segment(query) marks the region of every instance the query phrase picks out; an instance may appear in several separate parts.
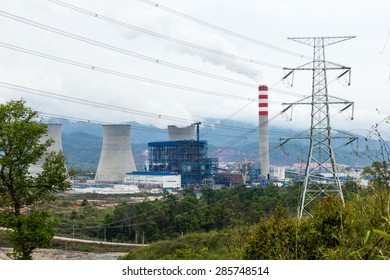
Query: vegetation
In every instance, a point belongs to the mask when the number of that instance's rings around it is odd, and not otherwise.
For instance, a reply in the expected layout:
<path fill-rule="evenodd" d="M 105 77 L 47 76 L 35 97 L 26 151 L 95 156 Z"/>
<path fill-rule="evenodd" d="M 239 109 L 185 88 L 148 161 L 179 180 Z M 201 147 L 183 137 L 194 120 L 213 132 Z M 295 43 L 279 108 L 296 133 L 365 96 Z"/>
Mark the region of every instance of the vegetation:
<path fill-rule="evenodd" d="M 33 250 L 38 247 L 48 247 L 54 234 L 53 222 L 49 217 L 49 213 L 43 210 L 41 206 L 54 199 L 57 192 L 66 189 L 69 185 L 64 181 L 68 176 L 64 156 L 56 153 L 46 153 L 48 147 L 53 143 L 52 138 L 41 144 L 41 138 L 47 131 L 47 125 L 37 121 L 37 112 L 25 106 L 25 101 L 11 101 L 0 105 L 0 226 L 6 228 L 6 237 L 12 242 L 13 252 L 10 256 L 16 259 L 31 259 Z M 35 176 L 30 176 L 29 167 L 45 157 L 42 172 Z"/>
<path fill-rule="evenodd" d="M 98 201 L 98 196 L 78 196 L 78 208 L 62 212 L 58 210 L 53 213 L 69 226 L 61 225 L 62 232 L 68 227 L 68 235 L 72 234 L 70 224 L 75 223 L 76 237 L 80 235 L 112 241 L 150 244 L 146 247 L 133 249 L 123 258 L 128 259 L 381 259 L 390 257 L 390 219 L 385 192 L 382 183 L 374 180 L 369 187 L 363 188 L 352 182 L 348 182 L 344 185 L 345 207 L 340 202 L 339 198 L 330 196 L 315 206 L 311 216 L 306 217 L 299 223 L 296 217 L 296 207 L 299 194 L 299 186 L 280 188 L 271 186 L 265 187 L 251 187 L 241 186 L 216 190 L 205 187 L 198 191 L 187 189 L 179 197 L 166 193 L 164 199 L 156 201 L 145 200 L 140 203 L 130 203 L 131 199 L 123 197 L 119 199 L 112 197 L 107 199 L 120 200 L 121 204 L 111 209 L 101 209 L 93 205 L 93 201 Z M 61 200 L 58 205 L 69 206 L 69 201 Z M 368 170 L 376 167 L 375 162 Z"/>
<path fill-rule="evenodd" d="M 345 208 L 337 197 L 329 196 L 313 210 L 312 217 L 306 217 L 299 223 L 296 217 L 289 215 L 285 208 L 280 206 L 276 207 L 269 218 L 261 218 L 260 222 L 254 225 L 228 227 L 224 229 L 205 232 L 190 233 L 170 240 L 154 242 L 148 247 L 131 250 L 123 259 L 274 259 L 278 260 L 301 259 L 321 260 L 332 259 L 390 259 L 390 223 L 389 214 L 382 216 L 381 210 L 376 206 L 380 198 L 376 192 L 372 190 L 363 190 L 347 203 Z"/>
<path fill-rule="evenodd" d="M 151 245 L 131 250 L 123 259 L 386 259 L 390 258 L 390 190 L 389 155 L 387 142 L 381 141 L 380 158 L 364 169 L 364 174 L 372 178 L 370 187 L 362 188 L 354 182 L 346 182 L 343 187 L 346 203 L 344 207 L 337 197 L 327 196 L 322 202 L 315 205 L 310 216 L 298 221 L 296 217 L 300 185 L 280 188 L 275 186 L 261 187 L 248 187 L 244 185 L 216 190 L 208 187 L 184 189 L 178 196 L 165 192 L 162 199 L 153 201 L 146 199 L 140 203 L 134 203 L 131 196 L 100 196 L 96 194 L 59 195 L 58 191 L 64 190 L 69 186 L 65 182 L 67 175 L 63 154 L 45 153 L 52 140 L 41 143 L 41 136 L 46 133 L 47 127 L 36 120 L 37 112 L 25 107 L 23 101 L 12 101 L 0 106 L 0 226 L 8 229 L 3 238 L 13 246 L 12 258 L 30 260 L 32 251 L 36 247 L 61 246 L 82 250 L 102 250 L 89 246 L 72 243 L 50 242 L 55 232 L 59 235 L 119 242 L 143 243 Z M 28 167 L 41 158 L 45 158 L 42 172 L 36 176 L 30 176 Z M 103 206 L 111 203 L 111 208 Z M 58 219 L 59 226 L 55 226 Z"/>
<path fill-rule="evenodd" d="M 140 219 L 137 226 L 141 228 L 155 222 L 156 239 L 166 236 L 174 236 L 175 231 L 196 232 L 171 240 L 152 243 L 150 247 L 134 250 L 123 258 L 128 259 L 277 259 L 281 260 L 300 259 L 316 259 L 320 260 L 335 259 L 390 259 L 390 177 L 389 162 L 390 150 L 387 142 L 383 140 L 375 125 L 375 130 L 379 145 L 378 154 L 370 167 L 365 168 L 363 174 L 372 178 L 369 187 L 360 187 L 354 182 L 346 182 L 343 187 L 344 196 L 346 200 L 345 207 L 337 196 L 328 196 L 314 206 L 310 215 L 298 221 L 296 217 L 297 198 L 300 191 L 298 186 L 286 188 L 265 187 L 261 188 L 247 188 L 243 186 L 217 191 L 206 188 L 202 190 L 202 196 L 197 200 L 190 189 L 181 200 L 171 198 L 170 216 L 159 215 L 167 218 L 172 222 L 166 224 L 169 228 L 160 228 L 158 224 L 159 216 L 149 215 L 153 210 L 149 212 L 135 212 L 134 217 Z M 154 209 L 164 209 L 164 202 L 159 202 L 163 204 Z M 142 218 L 147 214 L 149 220 Z"/>
<path fill-rule="evenodd" d="M 142 243 L 142 239 L 148 243 L 159 240 L 170 239 L 194 232 L 207 232 L 229 228 L 250 226 L 259 221 L 260 217 L 267 218 L 277 204 L 281 204 L 295 212 L 296 199 L 298 188 L 293 188 L 289 191 L 275 187 L 258 187 L 248 188 L 244 186 L 215 190 L 207 187 L 201 188 L 198 199 L 195 189 L 191 188 L 184 190 L 181 197 L 177 197 L 171 194 L 166 193 L 164 199 L 159 201 L 146 201 L 136 204 L 124 204 L 117 206 L 113 212 L 105 217 L 104 225 L 107 235 L 107 240 Z"/>
<path fill-rule="evenodd" d="M 156 260 L 172 259 L 179 260 L 200 260 L 233 259 L 240 259 L 241 257 L 242 245 L 249 233 L 247 229 L 243 231 L 236 228 L 232 229 L 227 229 L 220 231 L 213 231 L 206 233 L 191 233 L 175 239 L 171 240 L 158 241 L 147 247 L 139 248 L 131 250 L 126 256 L 122 257 L 122 259 L 133 259 Z M 237 236 L 240 240 L 236 240 Z"/>

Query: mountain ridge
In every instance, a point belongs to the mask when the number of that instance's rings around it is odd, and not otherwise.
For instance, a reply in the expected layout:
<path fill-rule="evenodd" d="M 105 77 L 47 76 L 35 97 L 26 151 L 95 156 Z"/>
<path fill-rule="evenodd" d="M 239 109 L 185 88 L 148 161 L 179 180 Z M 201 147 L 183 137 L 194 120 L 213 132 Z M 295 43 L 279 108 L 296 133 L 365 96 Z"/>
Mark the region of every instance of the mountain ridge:
<path fill-rule="evenodd" d="M 201 126 L 200 131 L 200 139 L 208 141 L 208 145 L 209 157 L 215 157 L 219 158 L 220 162 L 237 162 L 246 160 L 257 161 L 259 156 L 258 143 L 258 131 L 256 127 L 252 127 L 248 124 L 235 121 L 226 121 L 221 127 L 208 125 Z M 98 164 L 102 145 L 102 127 L 98 124 L 71 121 L 59 119 L 54 119 L 47 123 L 60 123 L 63 125 L 62 134 L 62 141 L 64 153 L 68 161 L 68 166 L 85 169 L 96 169 Z M 299 133 L 291 129 L 282 129 L 275 127 L 271 127 L 269 137 L 270 145 L 270 165 L 289 166 L 297 162 L 305 162 L 309 146 L 309 140 L 290 140 L 284 145 L 280 147 L 280 138 L 289 138 Z M 151 142 L 168 140 L 168 134 L 167 129 L 158 128 L 153 126 L 130 122 L 131 127 L 131 144 L 134 158 L 137 165 L 141 168 L 147 158 L 147 144 Z M 356 149 L 348 149 L 342 145 L 349 141 L 346 139 L 335 139 L 334 144 L 336 157 L 336 161 L 343 164 L 357 166 L 365 166 L 371 164 L 367 157 L 358 156 Z M 367 146 L 374 151 L 375 147 L 375 141 L 371 141 Z M 359 141 L 364 143 L 364 137 L 357 135 Z"/>

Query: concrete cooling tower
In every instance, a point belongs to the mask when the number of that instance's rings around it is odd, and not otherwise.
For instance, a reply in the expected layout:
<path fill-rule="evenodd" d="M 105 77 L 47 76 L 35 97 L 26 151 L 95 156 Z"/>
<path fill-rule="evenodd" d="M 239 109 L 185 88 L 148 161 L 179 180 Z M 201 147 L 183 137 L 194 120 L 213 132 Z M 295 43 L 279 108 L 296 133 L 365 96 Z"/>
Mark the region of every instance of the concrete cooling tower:
<path fill-rule="evenodd" d="M 130 133 L 131 125 L 103 125 L 103 142 L 100 159 L 95 177 L 95 182 L 110 183 L 120 183 L 124 182 L 125 173 L 135 171 L 136 169 L 130 142 Z"/>
<path fill-rule="evenodd" d="M 58 153 L 63 151 L 62 146 L 62 124 L 48 124 L 48 129 L 46 134 L 41 138 L 40 142 L 43 143 L 49 139 L 53 139 L 55 141 L 48 147 L 47 152 L 48 153 L 49 153 L 53 151 Z M 43 165 L 45 160 L 45 156 L 44 156 L 34 165 L 30 166 L 29 171 L 32 176 L 35 176 L 43 171 Z"/>
<path fill-rule="evenodd" d="M 193 125 L 188 126 L 184 127 L 178 127 L 174 125 L 168 125 L 168 127 L 169 141 L 173 141 L 190 140 L 194 140 L 195 134 L 195 130 Z"/>

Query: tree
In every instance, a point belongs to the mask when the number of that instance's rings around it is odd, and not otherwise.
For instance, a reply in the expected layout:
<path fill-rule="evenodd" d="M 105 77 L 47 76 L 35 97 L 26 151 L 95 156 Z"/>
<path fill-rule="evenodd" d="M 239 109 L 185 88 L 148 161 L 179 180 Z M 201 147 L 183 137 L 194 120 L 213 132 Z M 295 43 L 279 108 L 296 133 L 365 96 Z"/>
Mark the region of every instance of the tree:
<path fill-rule="evenodd" d="M 25 105 L 25 101 L 10 101 L 0 105 L 0 226 L 7 228 L 6 235 L 13 244 L 13 252 L 9 255 L 15 259 L 32 259 L 32 251 L 38 247 L 47 247 L 54 234 L 53 223 L 49 216 L 49 212 L 43 207 L 46 203 L 55 199 L 55 193 L 65 190 L 70 186 L 66 181 L 68 177 L 65 159 L 63 153 L 47 152 L 48 147 L 53 143 L 52 138 L 42 143 L 42 136 L 47 133 L 47 125 L 41 122 L 38 117 L 38 113 Z M 37 163 L 39 159 L 44 159 L 43 170 L 34 176 L 29 173 L 29 167 Z"/>
<path fill-rule="evenodd" d="M 370 132 L 370 136 L 366 138 L 369 138 L 373 136 L 377 139 L 377 153 L 372 155 L 370 153 L 366 153 L 366 156 L 372 160 L 372 166 L 364 168 L 363 175 L 372 177 L 372 186 L 377 193 L 380 198 L 380 205 L 384 216 L 390 212 L 390 143 L 383 138 L 379 128 L 383 125 L 390 123 L 390 116 L 386 116 L 383 120 L 373 126 L 373 130 Z M 367 145 L 366 150 L 370 150 Z"/>

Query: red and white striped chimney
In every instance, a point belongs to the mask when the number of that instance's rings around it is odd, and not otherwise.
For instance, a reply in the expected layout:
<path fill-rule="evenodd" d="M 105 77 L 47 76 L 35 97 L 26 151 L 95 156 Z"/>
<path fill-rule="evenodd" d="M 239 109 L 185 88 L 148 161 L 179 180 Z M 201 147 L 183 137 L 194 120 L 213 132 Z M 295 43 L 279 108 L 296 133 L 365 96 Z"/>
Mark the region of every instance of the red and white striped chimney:
<path fill-rule="evenodd" d="M 260 85 L 258 88 L 259 93 L 258 98 L 259 96 L 259 109 L 258 113 L 259 117 L 259 158 L 260 174 L 263 179 L 269 179 L 269 147 L 268 124 L 268 86 L 264 85 Z"/>
<path fill-rule="evenodd" d="M 265 85 L 260 85 L 258 89 L 259 91 L 259 116 L 268 116 L 268 87 Z"/>

